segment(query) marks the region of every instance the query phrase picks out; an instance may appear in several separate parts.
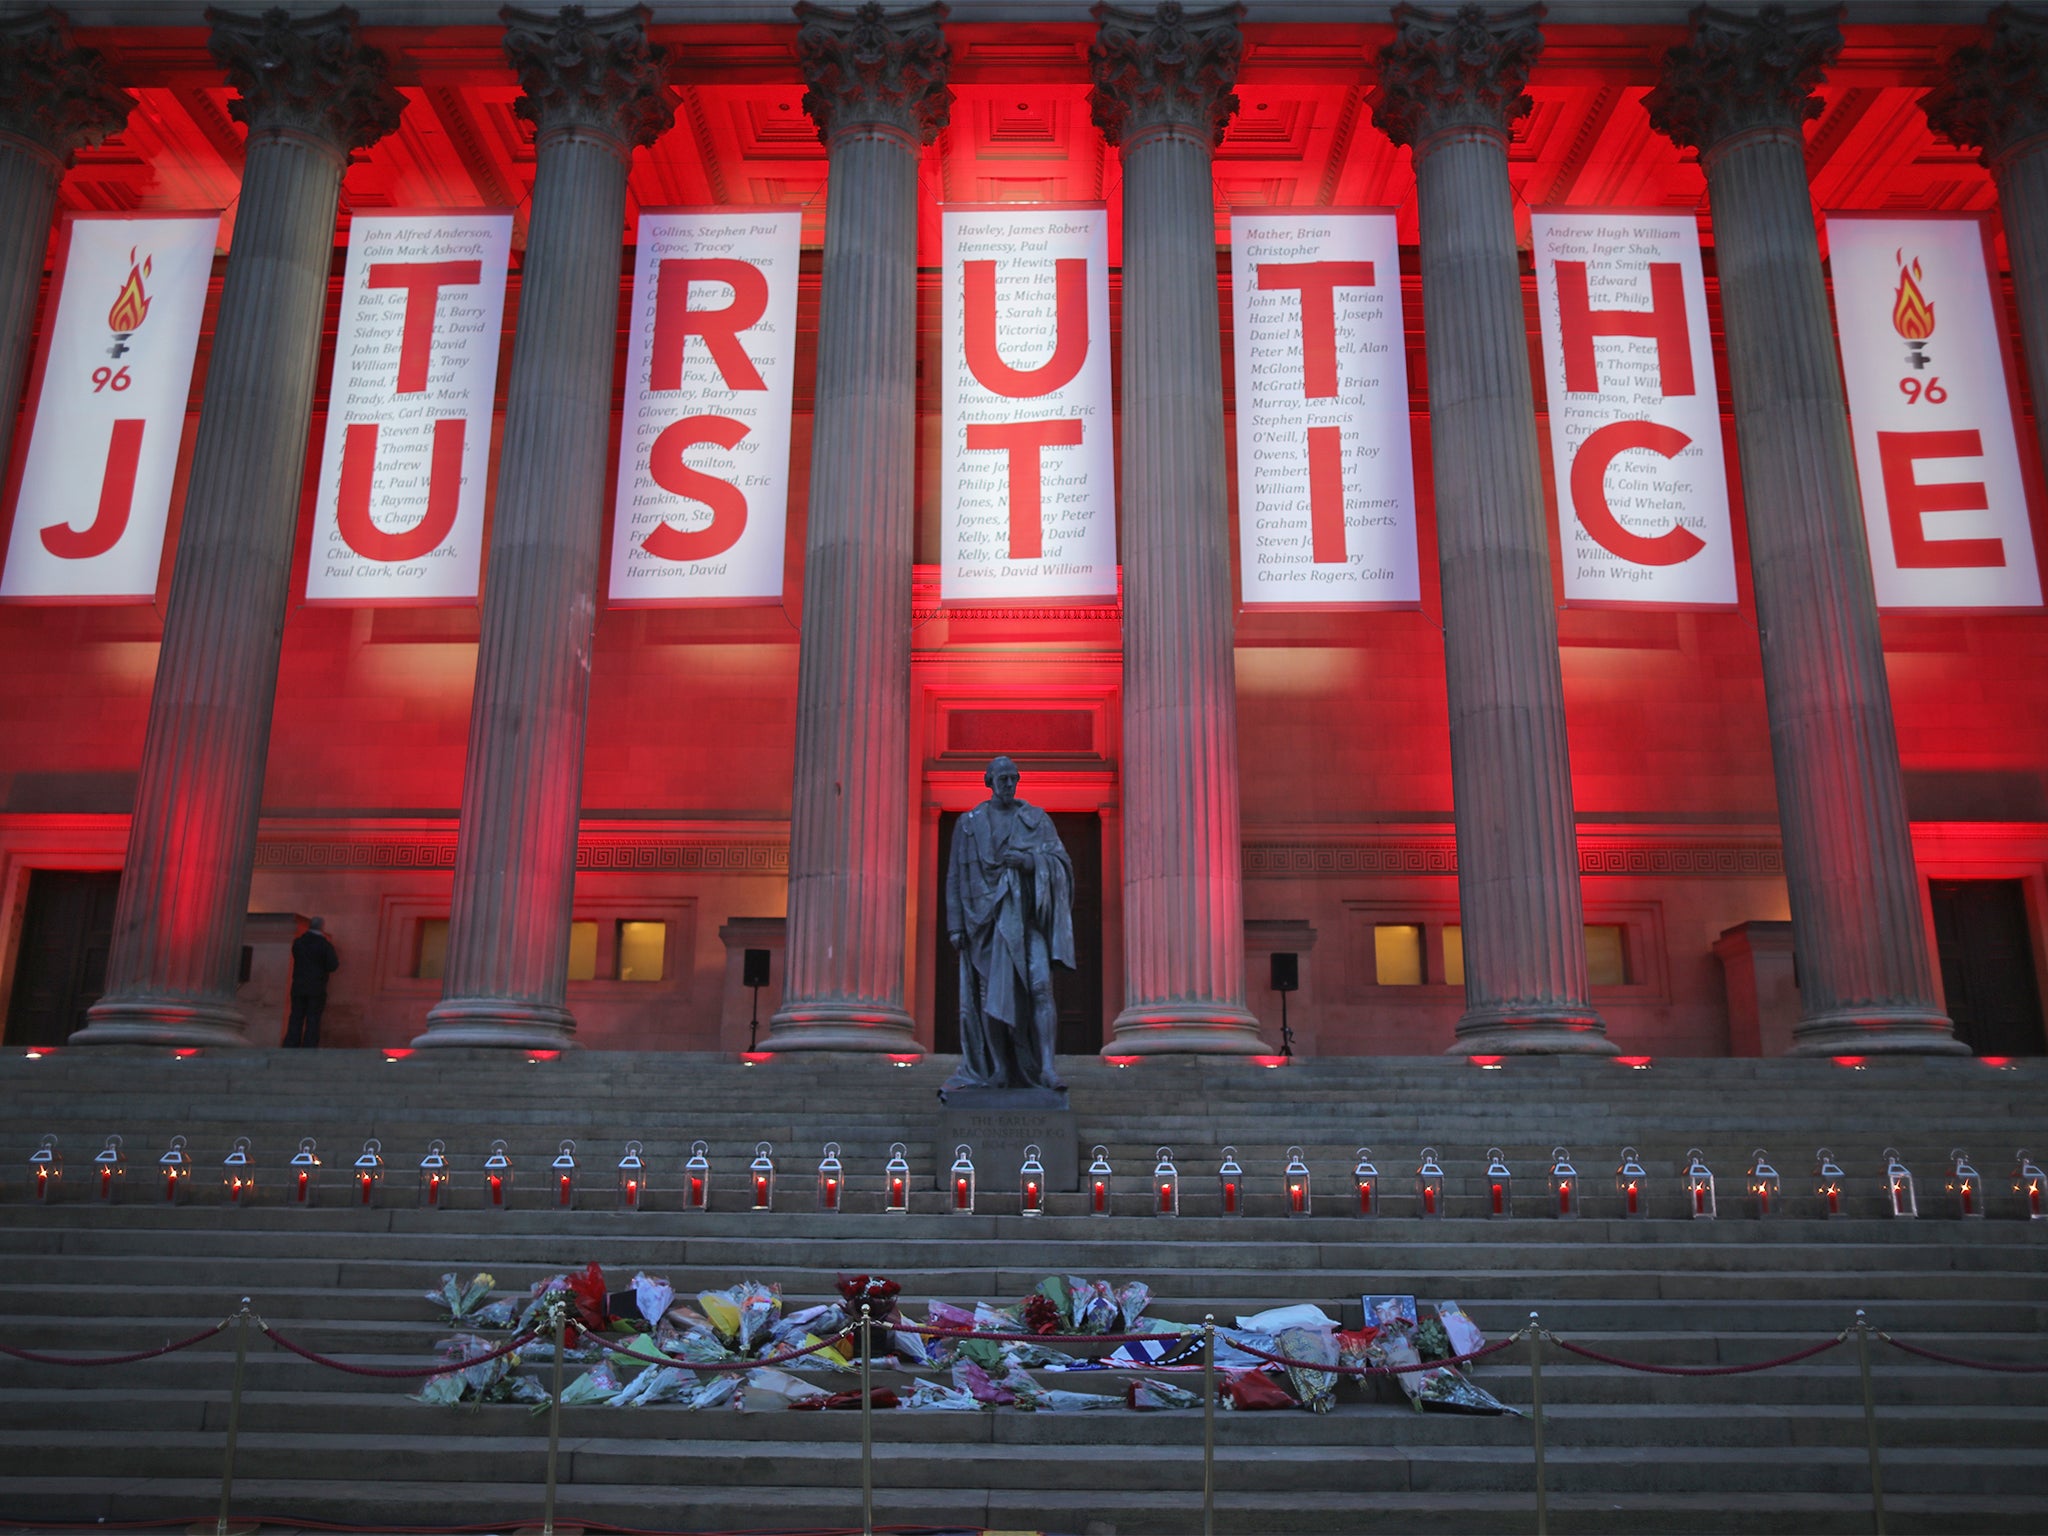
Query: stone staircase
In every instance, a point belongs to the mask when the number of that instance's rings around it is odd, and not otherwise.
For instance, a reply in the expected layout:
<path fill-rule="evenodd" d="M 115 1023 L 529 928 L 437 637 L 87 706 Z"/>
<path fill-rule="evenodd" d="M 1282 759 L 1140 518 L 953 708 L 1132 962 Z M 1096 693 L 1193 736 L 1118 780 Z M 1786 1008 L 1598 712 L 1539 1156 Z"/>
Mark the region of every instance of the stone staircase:
<path fill-rule="evenodd" d="M 445 1271 L 491 1271 L 506 1291 L 596 1259 L 619 1286 L 644 1267 L 687 1293 L 750 1278 L 778 1282 L 792 1303 L 827 1299 L 839 1272 L 881 1271 L 901 1280 L 913 1319 L 926 1299 L 1015 1301 L 1048 1272 L 1148 1281 L 1155 1315 L 1190 1321 L 1310 1300 L 1355 1326 L 1364 1292 L 1457 1300 L 1491 1337 L 1511 1333 L 1535 1307 L 1555 1334 L 1634 1361 L 1705 1366 L 1768 1359 L 1838 1333 L 1861 1307 L 1892 1333 L 1967 1358 L 2048 1363 L 2048 1224 L 2020 1221 L 2006 1178 L 2017 1145 L 2048 1154 L 2048 1062 L 1663 1061 L 1639 1071 L 1605 1060 L 1320 1059 L 1267 1070 L 1242 1062 L 1066 1062 L 1083 1148 L 1102 1141 L 1117 1169 L 1115 1214 L 1091 1218 L 1077 1193 L 1055 1193 L 1044 1219 L 1018 1218 L 1013 1169 L 982 1166 L 977 1214 L 950 1215 L 932 1181 L 953 1150 L 933 1145 L 935 1090 L 950 1064 L 575 1053 L 551 1060 L 484 1054 L 67 1052 L 1 1058 L 0 1343 L 59 1353 L 143 1350 L 227 1316 L 240 1299 L 301 1344 L 363 1365 L 418 1365 L 449 1331 L 421 1295 Z M 1807 1364 L 1745 1376 L 1647 1376 L 1545 1349 L 1543 1375 L 1552 1532 L 1864 1532 L 1872 1523 L 1858 1358 L 1848 1345 Z M 548 1421 L 519 1406 L 427 1409 L 400 1382 L 330 1373 L 258 1340 L 249 1352 L 236 1472 L 236 1513 L 373 1527 L 538 1522 Z M 1389 1387 L 1344 1388 L 1338 1412 L 1218 1413 L 1217 1529 L 1241 1533 L 1519 1532 L 1536 1529 L 1529 1421 L 1414 1414 Z M 886 1525 L 1132 1535 L 1200 1530 L 1203 1422 L 1200 1412 L 1031 1414 L 875 1414 L 876 1519 Z M 228 1334 L 184 1354 L 92 1372 L 0 1359 L 0 1517 L 58 1522 L 210 1518 L 217 1496 L 233 1349 Z M 560 1513 L 650 1531 L 859 1529 L 859 1415 L 657 1409 L 564 1411 Z M 1994 1533 L 2048 1530 L 2048 1376 L 1966 1372 L 1872 1345 L 1889 1531 Z M 1568 1224 L 1541 1216 L 1549 1148 L 1562 1142 L 1586 1178 L 1586 1217 Z M 1943 1154 L 1960 1144 L 1986 1176 L 1991 1218 L 1959 1221 L 1942 1192 Z M 1758 1223 L 1739 1196 L 1743 1163 L 1759 1145 L 1783 1173 L 1788 1215 Z M 1921 1221 L 1879 1215 L 1879 1152 L 1896 1144 L 1920 1179 Z M 303 1135 L 319 1139 L 327 1200 L 310 1211 L 283 1206 L 284 1163 Z M 611 1210 L 611 1168 L 628 1137 L 643 1141 L 654 1187 L 649 1211 Z M 382 1139 L 389 1172 L 379 1209 L 343 1208 L 345 1170 L 369 1135 Z M 419 1210 L 412 1169 L 433 1137 L 446 1139 L 457 1179 L 454 1209 Z M 1721 1220 L 1685 1220 L 1677 1169 L 1696 1145 L 1720 1178 Z M 1650 1175 L 1650 1220 L 1622 1221 L 1611 1177 L 1622 1144 L 1639 1146 Z M 254 1207 L 222 1206 L 219 1161 L 236 1135 L 252 1138 L 260 1183 Z M 57 1134 L 68 1174 L 54 1205 L 27 1202 L 27 1156 L 44 1132 Z M 1819 1221 L 1809 1169 L 1825 1143 L 1850 1174 L 1851 1214 Z M 186 1135 L 196 1164 L 187 1205 L 156 1200 L 154 1162 L 173 1134 Z M 585 1210 L 548 1210 L 547 1166 L 562 1136 L 577 1139 Z M 881 1165 L 893 1140 L 907 1142 L 918 1191 L 909 1217 L 881 1214 Z M 1427 1143 L 1448 1173 L 1448 1220 L 1413 1219 L 1412 1169 Z M 840 1141 L 850 1184 L 842 1214 L 814 1211 L 811 1174 L 826 1139 Z M 90 1161 L 109 1131 L 123 1135 L 129 1175 L 119 1203 L 90 1200 Z M 774 1212 L 746 1210 L 746 1163 L 760 1138 L 774 1142 L 782 1176 Z M 1149 1215 L 1150 1170 L 1160 1144 L 1173 1145 L 1184 1179 L 1180 1220 Z M 713 1210 L 679 1212 L 681 1160 L 700 1136 L 712 1149 Z M 1317 1215 L 1286 1219 L 1279 1175 L 1290 1143 L 1307 1149 Z M 1507 1149 L 1520 1216 L 1482 1219 L 1487 1145 Z M 1383 1216 L 1350 1216 L 1350 1168 L 1363 1142 L 1383 1171 Z M 1226 1142 L 1246 1167 L 1249 1214 L 1220 1220 L 1213 1169 Z M 502 1136 L 517 1170 L 511 1209 L 484 1209 L 481 1159 Z M 1475 1367 L 1475 1378 L 1509 1403 L 1530 1401 L 1526 1352 Z M 1095 1375 L 1061 1385 L 1112 1391 Z"/>

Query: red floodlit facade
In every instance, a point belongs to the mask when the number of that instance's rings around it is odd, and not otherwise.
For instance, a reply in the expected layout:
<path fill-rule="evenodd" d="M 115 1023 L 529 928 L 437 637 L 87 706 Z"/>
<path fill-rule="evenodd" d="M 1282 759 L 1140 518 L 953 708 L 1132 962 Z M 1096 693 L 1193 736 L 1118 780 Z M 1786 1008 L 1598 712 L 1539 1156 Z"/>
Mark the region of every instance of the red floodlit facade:
<path fill-rule="evenodd" d="M 1254 3 L 1243 21 L 1235 106 L 1213 158 L 1214 265 L 1230 519 L 1238 844 L 1216 860 L 1240 872 L 1242 997 L 1264 1056 L 1283 1046 L 1269 956 L 1300 957 L 1287 1015 L 1294 1054 L 1430 1054 L 1463 1048 L 1464 966 L 1447 679 L 1423 250 L 1413 151 L 1381 128 L 1378 56 L 1397 36 L 1384 6 L 1357 24 L 1267 18 Z M 1714 215 L 1699 154 L 1655 129 L 1646 100 L 1687 27 L 1603 19 L 1581 6 L 1548 22 L 1506 145 L 1541 460 L 1590 1003 L 1612 1047 L 1637 1059 L 1786 1052 L 1801 1010 Z M 784 1004 L 799 711 L 823 269 L 834 203 L 792 24 L 719 20 L 716 4 L 652 13 L 674 122 L 631 153 L 621 244 L 601 546 L 610 549 L 635 229 L 641 208 L 799 205 L 803 211 L 784 585 L 779 605 L 614 607 L 597 576 L 565 1007 L 588 1048 L 743 1051 Z M 304 599 L 350 219 L 384 209 L 515 209 L 486 500 L 494 517 L 534 206 L 535 134 L 496 25 L 391 26 L 360 0 L 359 39 L 383 54 L 403 106 L 394 129 L 350 155 L 342 182 L 250 880 L 238 1005 L 258 1046 L 282 1034 L 293 914 L 321 915 L 340 952 L 322 1043 L 405 1053 L 443 997 L 480 645 L 481 606 L 310 606 Z M 917 153 L 915 479 L 905 518 L 909 732 L 897 813 L 904 828 L 901 1005 L 917 1048 L 949 1049 L 942 845 L 999 751 L 1022 765 L 1024 797 L 1056 814 L 1081 872 L 1084 969 L 1063 996 L 1062 1049 L 1115 1049 L 1130 1019 L 1128 929 L 1126 604 L 941 603 L 941 205 L 1105 202 L 1119 449 L 1126 453 L 1124 157 L 1091 117 L 1093 23 L 1078 4 L 1023 5 L 1023 22 L 963 2 L 945 23 L 951 112 Z M 98 6 L 70 32 L 135 103 L 121 131 L 75 151 L 56 195 L 60 214 L 225 208 L 154 600 L 0 606 L 0 983 L 11 1045 L 59 1045 L 82 1016 L 92 945 L 104 945 L 112 896 L 47 878 L 123 869 L 225 275 L 234 251 L 245 132 L 198 15 L 164 26 L 144 4 Z M 1291 207 L 1397 209 L 1421 602 L 1401 611 L 1240 611 L 1230 213 Z M 1564 601 L 1530 238 L 1531 207 L 1697 212 L 1731 504 L 1737 601 L 1733 609 L 1580 606 Z M 1933 997 L 1981 1054 L 2039 1053 L 2048 940 L 2048 612 L 1883 610 L 1878 619 Z M 1997 187 L 1976 150 L 1939 138 L 1921 105 L 1955 51 L 1985 35 L 1976 7 L 1929 6 L 1919 22 L 1847 20 L 1803 132 L 1814 211 L 1981 215 L 1990 231 L 1994 301 L 2010 356 L 2037 550 L 2048 549 L 2023 313 Z M 198 806 L 182 838 L 232 841 Z M 767 986 L 743 984 L 747 950 L 770 951 Z M 70 993 L 35 969 L 72 965 Z"/>

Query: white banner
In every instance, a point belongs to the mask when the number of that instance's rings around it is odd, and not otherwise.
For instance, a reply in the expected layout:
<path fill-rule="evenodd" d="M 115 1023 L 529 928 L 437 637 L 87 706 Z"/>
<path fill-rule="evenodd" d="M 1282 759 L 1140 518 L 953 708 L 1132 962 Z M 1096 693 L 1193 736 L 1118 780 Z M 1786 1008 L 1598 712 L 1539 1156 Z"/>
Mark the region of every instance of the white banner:
<path fill-rule="evenodd" d="M 1532 234 L 1566 600 L 1572 602 L 1731 607 L 1737 600 L 1721 423 L 1695 216 L 1691 213 L 1533 210 Z"/>
<path fill-rule="evenodd" d="M 352 220 L 307 580 L 308 603 L 473 603 L 478 590 L 492 421 L 512 220 L 510 211 L 357 214 Z"/>
<path fill-rule="evenodd" d="M 1107 212 L 1099 205 L 1017 204 L 942 208 L 942 603 L 1113 598 L 1117 592 L 1114 463 L 1107 269 Z"/>
<path fill-rule="evenodd" d="M 1242 602 L 1247 606 L 1413 606 L 1420 600 L 1412 451 L 1395 214 L 1384 211 L 1294 210 L 1232 215 L 1232 239 L 1238 505 Z"/>
<path fill-rule="evenodd" d="M 778 603 L 782 598 L 802 210 L 765 208 L 643 210 L 639 220 L 609 586 L 610 605 Z"/>
<path fill-rule="evenodd" d="M 1882 608 L 2038 608 L 2042 595 L 1999 314 L 1993 300 L 1983 226 L 1975 216 L 1906 218 L 1829 214 L 1827 222 L 1837 324 L 1877 598 Z"/>
<path fill-rule="evenodd" d="M 218 215 L 70 216 L 64 228 L 56 289 L 49 302 L 25 416 L 27 441 L 0 598 L 49 601 L 148 601 L 154 597 L 218 227 Z"/>

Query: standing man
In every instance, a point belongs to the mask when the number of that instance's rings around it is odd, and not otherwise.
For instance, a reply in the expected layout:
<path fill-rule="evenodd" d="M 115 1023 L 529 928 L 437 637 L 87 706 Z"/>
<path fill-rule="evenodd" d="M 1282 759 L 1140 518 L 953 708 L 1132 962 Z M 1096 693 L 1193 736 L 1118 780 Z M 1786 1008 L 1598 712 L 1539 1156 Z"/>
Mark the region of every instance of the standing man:
<path fill-rule="evenodd" d="M 1072 864 L 1046 812 L 1015 797 L 1020 771 L 1008 756 L 998 756 L 989 763 L 983 779 L 994 793 L 983 804 L 962 816 L 954 832 L 946 894 L 948 937 L 959 954 L 962 1061 L 945 1088 L 1065 1088 L 1053 1065 L 1058 1018 L 1052 990 L 1052 965 L 1074 967 Z"/>
<path fill-rule="evenodd" d="M 338 953 L 324 931 L 324 917 L 300 919 L 292 946 L 291 1006 L 287 1031 L 283 1042 L 284 1048 L 318 1048 L 321 1018 L 326 1004 L 328 978 L 339 966 Z"/>

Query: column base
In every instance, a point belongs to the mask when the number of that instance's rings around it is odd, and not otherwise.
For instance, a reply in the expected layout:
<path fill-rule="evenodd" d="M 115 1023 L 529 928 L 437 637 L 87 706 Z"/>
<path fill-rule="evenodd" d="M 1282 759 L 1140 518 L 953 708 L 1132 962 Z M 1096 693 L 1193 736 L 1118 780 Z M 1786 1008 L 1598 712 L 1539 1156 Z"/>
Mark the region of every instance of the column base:
<path fill-rule="evenodd" d="M 1971 1055 L 1970 1048 L 1955 1037 L 1950 1019 L 1926 1008 L 1877 1008 L 1850 1009 L 1799 1020 L 1788 1055 L 1797 1056 L 1938 1055 Z"/>
<path fill-rule="evenodd" d="M 1258 1019 L 1243 1007 L 1217 1002 L 1143 1005 L 1126 1008 L 1114 1022 L 1111 1039 L 1101 1048 L 1103 1056 L 1129 1056 L 1167 1054 L 1228 1055 L 1269 1055 L 1269 1048 L 1260 1036 Z"/>
<path fill-rule="evenodd" d="M 820 1001 L 785 1003 L 772 1017 L 760 1049 L 775 1053 L 798 1051 L 863 1053 L 922 1056 L 923 1049 L 914 1036 L 914 1021 L 904 1009 L 882 1005 Z"/>
<path fill-rule="evenodd" d="M 70 1035 L 67 1045 L 143 1045 L 250 1048 L 247 1019 L 237 1007 L 225 1001 L 138 997 L 103 998 L 88 1010 L 88 1026 Z"/>
<path fill-rule="evenodd" d="M 1620 1050 L 1606 1035 L 1599 1014 L 1589 1008 L 1562 1007 L 1551 1011 L 1493 1008 L 1467 1011 L 1458 1022 L 1454 1042 L 1444 1053 L 1450 1055 L 1520 1055 L 1553 1054 L 1615 1056 Z"/>
<path fill-rule="evenodd" d="M 573 1015 L 566 1009 L 502 999 L 446 999 L 428 1012 L 428 1029 L 410 1042 L 414 1048 L 452 1047 L 557 1050 L 581 1048 L 574 1036 L 576 1027 Z"/>

